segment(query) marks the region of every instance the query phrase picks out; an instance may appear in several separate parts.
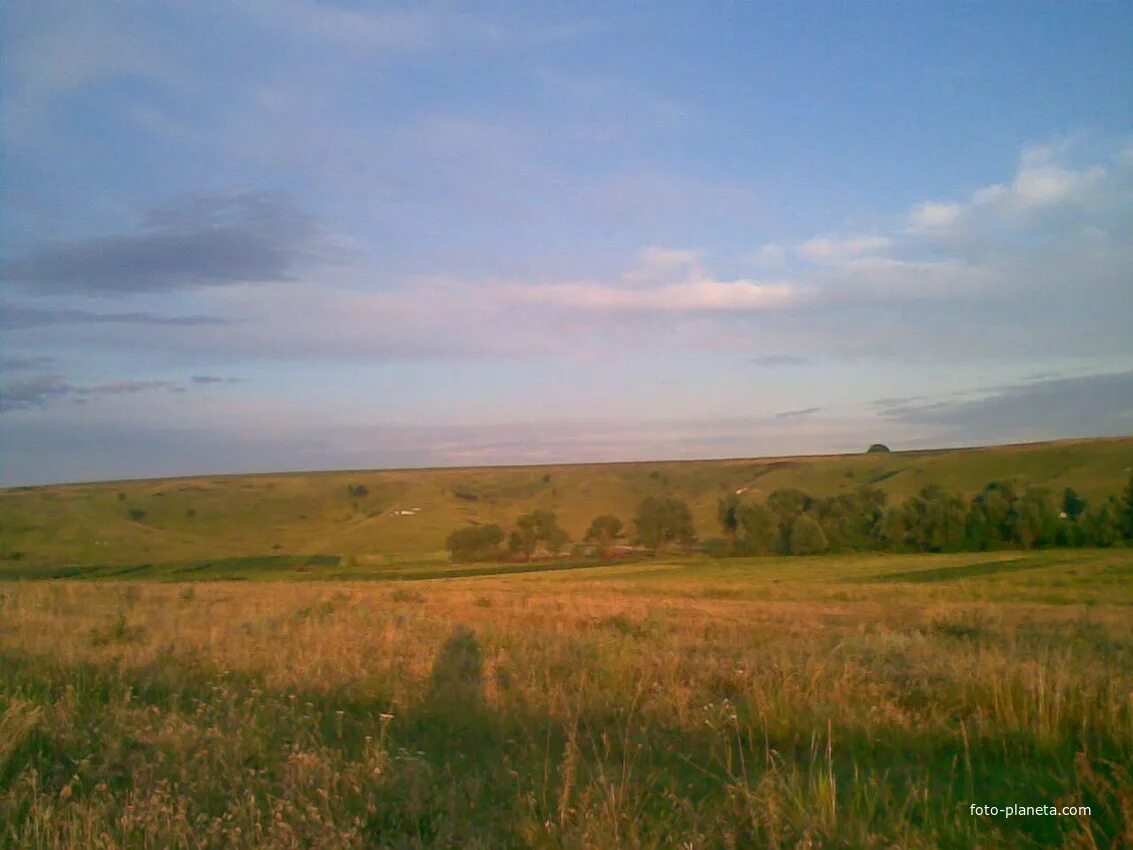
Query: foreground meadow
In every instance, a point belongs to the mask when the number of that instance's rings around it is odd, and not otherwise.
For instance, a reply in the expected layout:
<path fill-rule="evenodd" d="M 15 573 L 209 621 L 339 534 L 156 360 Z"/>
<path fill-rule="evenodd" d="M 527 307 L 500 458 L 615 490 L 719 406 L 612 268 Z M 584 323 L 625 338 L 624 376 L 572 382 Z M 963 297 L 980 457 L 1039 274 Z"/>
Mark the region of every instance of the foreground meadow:
<path fill-rule="evenodd" d="M 348 848 L 931 847 L 1131 846 L 1133 823 L 1133 550 L 653 562 L 535 574 L 401 582 L 206 582 L 202 583 L 18 582 L 0 584 L 0 847 Z M 1089 806 L 1089 813 L 1010 817 L 971 815 L 971 805 Z"/>

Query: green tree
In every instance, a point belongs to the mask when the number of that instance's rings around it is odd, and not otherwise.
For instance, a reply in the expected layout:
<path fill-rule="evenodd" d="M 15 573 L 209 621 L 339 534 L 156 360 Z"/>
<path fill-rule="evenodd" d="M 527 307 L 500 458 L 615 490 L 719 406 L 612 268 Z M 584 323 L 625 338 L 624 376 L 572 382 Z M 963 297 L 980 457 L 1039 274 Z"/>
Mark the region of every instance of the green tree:
<path fill-rule="evenodd" d="M 685 502 L 673 497 L 659 497 L 651 496 L 643 499 L 639 506 L 638 515 L 634 521 L 641 544 L 655 551 L 665 544 L 674 543 L 686 546 L 695 541 L 696 537 L 691 511 Z"/>
<path fill-rule="evenodd" d="M 967 509 L 962 498 L 946 491 L 938 485 L 927 485 L 916 495 L 907 499 L 903 505 L 904 529 L 904 548 L 911 548 L 920 551 L 956 551 L 964 548 L 967 534 Z"/>
<path fill-rule="evenodd" d="M 1066 487 L 1064 491 L 1061 507 L 1061 512 L 1067 516 L 1064 517 L 1076 523 L 1087 507 L 1087 500 L 1079 496 L 1074 489 L 1070 487 Z"/>
<path fill-rule="evenodd" d="M 969 544 L 971 548 L 981 550 L 1000 548 L 1014 539 L 1014 504 L 1016 500 L 1015 488 L 1008 482 L 991 482 L 973 500 L 969 509 L 968 526 Z"/>
<path fill-rule="evenodd" d="M 1133 475 L 1131 475 L 1124 490 L 1118 506 L 1120 524 L 1122 529 L 1122 535 L 1128 541 L 1133 541 Z"/>
<path fill-rule="evenodd" d="M 504 532 L 498 524 L 487 525 L 470 525 L 452 532 L 446 539 L 446 548 L 451 552 L 453 560 L 467 562 L 488 560 L 498 557 L 500 545 L 504 538 Z"/>
<path fill-rule="evenodd" d="M 921 518 L 922 526 L 920 541 L 923 548 L 935 552 L 949 552 L 962 550 L 965 546 L 967 534 L 967 510 L 963 499 L 957 495 L 939 491 L 933 494 L 934 498 L 926 499 L 926 510 Z"/>
<path fill-rule="evenodd" d="M 1055 533 L 1055 545 L 1063 547 L 1080 547 L 1086 545 L 1086 537 L 1082 521 L 1076 522 L 1061 517 L 1058 521 Z"/>
<path fill-rule="evenodd" d="M 854 507 L 850 504 L 852 496 L 843 495 L 827 498 L 818 498 L 813 501 L 810 514 L 819 522 L 827 538 L 830 550 L 838 552 L 851 547 L 852 535 L 852 516 Z"/>
<path fill-rule="evenodd" d="M 1109 547 L 1118 542 L 1122 536 L 1121 516 L 1123 507 L 1122 500 L 1112 496 L 1099 506 L 1088 508 L 1082 519 L 1082 524 L 1086 542 L 1090 545 L 1102 547 Z"/>
<path fill-rule="evenodd" d="M 1044 488 L 1029 488 L 1017 502 L 1014 511 L 1014 537 L 1026 548 L 1050 545 L 1055 542 L 1059 519 L 1051 494 Z"/>
<path fill-rule="evenodd" d="M 885 492 L 864 486 L 857 491 L 814 501 L 809 512 L 820 522 L 828 539 L 830 549 L 834 551 L 872 549 L 877 545 L 886 499 Z"/>
<path fill-rule="evenodd" d="M 805 511 L 811 507 L 813 500 L 808 494 L 798 488 L 781 488 L 772 492 L 767 498 L 766 505 L 777 517 L 779 521 L 782 548 L 784 552 L 790 552 L 790 530 L 796 519 Z"/>
<path fill-rule="evenodd" d="M 525 560 L 530 561 L 536 548 L 538 541 L 533 527 L 520 521 L 507 535 L 507 548 L 512 557 L 521 557 Z"/>
<path fill-rule="evenodd" d="M 886 548 L 897 551 L 905 550 L 914 545 L 912 530 L 913 522 L 905 505 L 893 505 L 885 514 L 880 534 L 880 538 Z"/>
<path fill-rule="evenodd" d="M 764 505 L 753 503 L 740 505 L 737 511 L 737 517 L 740 535 L 739 545 L 742 551 L 749 554 L 762 555 L 780 551 L 780 538 L 778 520 L 774 513 Z"/>
<path fill-rule="evenodd" d="M 623 524 L 619 518 L 610 514 L 605 514 L 597 517 L 593 520 L 586 534 L 586 540 L 597 545 L 602 557 L 609 557 L 615 540 L 623 536 Z"/>
<path fill-rule="evenodd" d="M 508 534 L 508 549 L 514 554 L 522 556 L 529 561 L 542 543 L 549 552 L 556 552 L 569 538 L 565 531 L 559 527 L 556 515 L 549 510 L 539 509 L 517 518 L 515 529 Z"/>
<path fill-rule="evenodd" d="M 880 536 L 882 523 L 884 519 L 888 497 L 884 490 L 863 485 L 858 491 L 857 496 L 860 514 L 860 528 L 861 542 L 864 549 L 876 544 Z"/>
<path fill-rule="evenodd" d="M 740 507 L 740 500 L 738 494 L 730 493 L 718 501 L 717 510 L 717 518 L 729 542 L 729 551 L 734 551 L 736 547 L 736 540 L 739 524 L 738 511 Z"/>
<path fill-rule="evenodd" d="M 789 552 L 793 555 L 805 555 L 821 553 L 827 549 L 828 542 L 820 524 L 811 516 L 803 514 L 792 523 L 789 542 Z"/>

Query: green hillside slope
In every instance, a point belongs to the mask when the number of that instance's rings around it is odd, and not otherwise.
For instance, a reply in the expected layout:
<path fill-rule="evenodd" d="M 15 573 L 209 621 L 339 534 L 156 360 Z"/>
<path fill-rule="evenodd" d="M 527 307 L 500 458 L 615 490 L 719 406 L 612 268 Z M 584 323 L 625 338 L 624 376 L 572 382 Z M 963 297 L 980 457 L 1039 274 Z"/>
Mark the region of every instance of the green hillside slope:
<path fill-rule="evenodd" d="M 515 467 L 372 471 L 207 477 L 19 488 L 0 491 L 0 559 L 28 564 L 124 564 L 253 555 L 330 553 L 411 562 L 443 557 L 443 539 L 454 527 L 471 522 L 510 524 L 517 515 L 540 506 L 558 512 L 562 524 L 577 540 L 595 515 L 611 512 L 629 522 L 640 499 L 649 494 L 673 494 L 690 502 L 702 537 L 716 534 L 716 501 L 725 493 L 743 490 L 745 498 L 760 500 L 777 487 L 798 487 L 820 497 L 868 484 L 885 490 L 895 502 L 932 483 L 971 495 L 989 481 L 1002 478 L 1060 489 L 1070 485 L 1089 498 L 1119 492 L 1133 467 L 1133 438 L 1110 438 L 973 449 L 813 457 Z M 350 485 L 365 486 L 365 496 L 350 495 Z"/>

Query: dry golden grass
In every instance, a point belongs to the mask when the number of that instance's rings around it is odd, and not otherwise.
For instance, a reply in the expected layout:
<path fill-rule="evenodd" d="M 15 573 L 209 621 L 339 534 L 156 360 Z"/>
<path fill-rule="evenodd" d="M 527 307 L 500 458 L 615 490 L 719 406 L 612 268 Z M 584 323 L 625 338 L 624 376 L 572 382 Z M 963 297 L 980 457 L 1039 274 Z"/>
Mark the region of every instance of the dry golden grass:
<path fill-rule="evenodd" d="M 935 847 L 1118 846 L 1133 839 L 1133 620 L 1126 605 L 1027 602 L 1037 580 L 1022 572 L 983 580 L 999 601 L 978 599 L 979 582 L 900 586 L 781 578 L 730 571 L 701 580 L 661 567 L 582 571 L 575 574 L 390 584 L 12 584 L 0 587 L 0 845 L 16 847 Z M 971 803 L 1090 804 L 1090 817 L 973 818 Z M 1128 569 L 1130 557 L 1083 555 L 1100 576 Z M 1059 561 L 1044 581 L 1054 585 L 1077 568 Z M 889 572 L 923 563 L 908 557 L 886 561 Z"/>

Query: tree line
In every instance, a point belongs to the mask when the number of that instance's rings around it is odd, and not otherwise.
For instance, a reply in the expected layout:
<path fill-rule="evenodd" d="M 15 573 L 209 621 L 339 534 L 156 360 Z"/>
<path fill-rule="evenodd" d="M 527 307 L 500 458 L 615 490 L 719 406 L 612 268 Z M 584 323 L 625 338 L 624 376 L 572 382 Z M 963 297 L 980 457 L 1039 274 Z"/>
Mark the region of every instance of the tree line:
<path fill-rule="evenodd" d="M 726 551 L 741 554 L 806 554 L 853 551 L 946 552 L 1065 546 L 1110 546 L 1133 541 L 1133 476 L 1122 493 L 1091 503 L 1068 486 L 1059 497 L 1046 487 L 1020 487 L 1009 481 L 990 482 L 970 499 L 932 484 L 899 504 L 888 505 L 887 493 L 867 486 L 855 492 L 817 499 L 794 487 L 773 491 L 764 503 L 744 502 L 734 494 L 718 501 L 718 517 L 726 538 Z"/>
<path fill-rule="evenodd" d="M 473 524 L 453 531 L 445 541 L 454 561 L 472 562 L 509 559 L 530 560 L 534 557 L 561 554 L 571 537 L 558 523 L 556 514 L 548 510 L 536 510 L 518 518 L 508 533 L 498 524 Z M 697 540 L 691 511 L 684 501 L 670 497 L 646 497 L 641 503 L 633 522 L 635 533 L 631 539 L 639 546 L 654 551 L 669 546 L 690 547 Z M 584 545 L 603 557 L 609 557 L 619 545 L 630 538 L 621 520 L 612 514 L 602 514 L 592 521 L 582 541 Z"/>
<path fill-rule="evenodd" d="M 899 504 L 889 505 L 886 492 L 869 487 L 831 497 L 814 497 L 799 488 L 775 489 L 762 504 L 731 493 L 717 502 L 717 519 L 724 538 L 704 542 L 703 549 L 719 555 L 811 554 L 854 551 L 949 552 L 1019 548 L 1133 545 L 1133 476 L 1121 494 L 1090 502 L 1068 486 L 1059 496 L 1044 487 L 1020 487 L 1009 481 L 992 481 L 970 499 L 932 484 Z M 632 534 L 612 513 L 595 517 L 582 541 L 588 552 L 608 557 L 625 541 L 652 552 L 670 548 L 690 549 L 698 539 L 689 504 L 677 498 L 651 496 L 643 499 L 632 522 Z M 497 524 L 469 525 L 450 534 L 445 544 L 457 561 L 524 559 L 561 553 L 571 539 L 550 510 L 537 510 L 519 517 L 509 533 Z"/>

